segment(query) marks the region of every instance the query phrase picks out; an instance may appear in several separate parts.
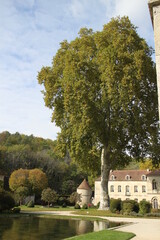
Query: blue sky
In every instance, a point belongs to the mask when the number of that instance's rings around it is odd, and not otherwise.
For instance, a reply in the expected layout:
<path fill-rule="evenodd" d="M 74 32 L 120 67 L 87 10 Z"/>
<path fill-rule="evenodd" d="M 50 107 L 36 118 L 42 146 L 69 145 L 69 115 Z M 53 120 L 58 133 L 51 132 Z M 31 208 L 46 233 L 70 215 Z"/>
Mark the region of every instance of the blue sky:
<path fill-rule="evenodd" d="M 65 39 L 69 41 L 76 37 L 81 27 L 86 27 L 91 28 L 95 31 L 102 29 L 104 24 L 110 21 L 111 17 L 128 15 L 132 23 L 138 27 L 138 32 L 141 37 L 145 38 L 148 44 L 154 48 L 154 36 L 148 8 L 147 0 L 0 0 L 0 91 L 0 132 L 5 131 L 12 133 L 18 132 L 28 135 L 32 134 L 36 136 L 45 138 L 56 139 L 56 135 L 59 130 L 51 121 L 51 111 L 44 106 L 43 96 L 41 93 L 42 87 L 38 85 L 37 79 L 37 75 L 42 66 L 50 66 L 53 58 L 59 47 L 59 43 Z"/>

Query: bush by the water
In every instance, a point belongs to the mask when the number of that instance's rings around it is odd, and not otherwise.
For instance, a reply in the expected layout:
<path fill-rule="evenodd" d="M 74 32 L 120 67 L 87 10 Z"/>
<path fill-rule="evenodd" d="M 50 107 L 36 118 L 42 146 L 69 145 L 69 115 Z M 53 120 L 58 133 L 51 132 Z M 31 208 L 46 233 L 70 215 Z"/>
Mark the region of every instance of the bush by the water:
<path fill-rule="evenodd" d="M 10 193 L 6 191 L 1 191 L 0 194 L 0 212 L 7 210 L 8 210 L 12 209 L 15 205 L 15 203 L 14 199 Z"/>
<path fill-rule="evenodd" d="M 15 207 L 12 209 L 12 213 L 20 213 L 21 209 L 20 207 Z"/>
<path fill-rule="evenodd" d="M 141 200 L 143 201 L 140 201 L 139 206 L 139 210 L 141 214 L 144 214 L 152 212 L 151 211 L 151 203 L 145 200 Z"/>
<path fill-rule="evenodd" d="M 34 202 L 32 200 L 28 202 L 27 207 L 31 207 L 29 208 L 34 207 Z"/>
<path fill-rule="evenodd" d="M 77 203 L 74 208 L 77 209 L 81 209 L 80 205 Z"/>
<path fill-rule="evenodd" d="M 121 199 L 110 199 L 110 211 L 113 213 L 120 212 L 121 210 L 121 206 L 122 202 Z"/>
<path fill-rule="evenodd" d="M 122 211 L 124 215 L 128 215 L 132 213 L 133 212 L 138 213 L 139 211 L 139 205 L 136 201 L 132 200 L 126 200 L 122 202 Z"/>

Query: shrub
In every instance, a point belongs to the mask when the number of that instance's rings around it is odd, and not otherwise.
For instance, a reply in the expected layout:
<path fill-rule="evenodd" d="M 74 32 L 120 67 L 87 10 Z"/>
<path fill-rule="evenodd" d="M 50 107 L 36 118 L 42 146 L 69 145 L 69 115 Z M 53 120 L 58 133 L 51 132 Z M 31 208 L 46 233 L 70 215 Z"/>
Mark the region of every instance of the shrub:
<path fill-rule="evenodd" d="M 121 210 L 121 199 L 111 199 L 110 202 L 110 211 L 113 213 L 120 212 Z"/>
<path fill-rule="evenodd" d="M 96 208 L 98 209 L 100 206 L 100 202 L 98 202 Z"/>
<path fill-rule="evenodd" d="M 14 199 L 10 193 L 5 191 L 1 191 L 0 194 L 0 212 L 7 210 L 8 210 L 12 209 L 15 205 L 15 203 Z"/>
<path fill-rule="evenodd" d="M 20 213 L 21 209 L 20 207 L 15 207 L 12 209 L 12 213 Z"/>
<path fill-rule="evenodd" d="M 67 206 L 68 205 L 64 202 L 62 205 L 63 208 L 66 208 Z"/>
<path fill-rule="evenodd" d="M 142 200 L 141 202 L 140 200 L 139 207 L 139 212 L 142 214 L 150 213 L 151 211 L 151 203 L 147 202 L 146 200 Z"/>
<path fill-rule="evenodd" d="M 88 209 L 88 208 L 87 204 L 83 204 L 82 209 Z"/>
<path fill-rule="evenodd" d="M 77 203 L 76 204 L 74 208 L 77 209 L 81 209 L 80 205 Z"/>
<path fill-rule="evenodd" d="M 65 197 L 59 197 L 58 201 L 58 205 L 63 206 L 64 202 L 65 204 L 66 202 L 67 201 Z"/>
<path fill-rule="evenodd" d="M 34 202 L 32 200 L 28 202 L 27 207 L 34 207 Z"/>
<path fill-rule="evenodd" d="M 134 212 L 138 213 L 139 209 L 139 206 L 137 202 L 133 200 L 126 200 L 122 202 L 122 208 L 123 214 L 129 215 L 130 214 L 133 212 Z"/>
<path fill-rule="evenodd" d="M 70 204 L 75 205 L 76 203 L 79 199 L 79 194 L 77 192 L 73 192 L 70 196 L 68 200 L 69 200 Z"/>
<path fill-rule="evenodd" d="M 88 205 L 88 209 L 89 208 L 95 209 L 97 207 L 95 206 L 91 203 L 89 203 Z"/>

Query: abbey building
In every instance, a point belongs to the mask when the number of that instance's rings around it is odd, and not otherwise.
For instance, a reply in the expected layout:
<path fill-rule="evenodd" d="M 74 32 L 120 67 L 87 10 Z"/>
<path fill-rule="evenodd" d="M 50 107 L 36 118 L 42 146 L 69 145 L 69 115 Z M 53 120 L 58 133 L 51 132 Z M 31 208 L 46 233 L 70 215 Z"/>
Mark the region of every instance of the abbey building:
<path fill-rule="evenodd" d="M 151 171 L 147 170 L 116 170 L 114 171 L 110 171 L 109 181 L 108 185 L 110 198 L 120 199 L 123 200 L 127 200 L 131 199 L 136 201 L 139 202 L 144 199 L 149 202 L 152 203 L 152 207 L 156 209 L 160 207 L 160 170 Z M 99 201 L 100 203 L 100 192 L 101 178 L 98 178 L 95 182 L 95 193 L 94 202 L 95 206 Z"/>

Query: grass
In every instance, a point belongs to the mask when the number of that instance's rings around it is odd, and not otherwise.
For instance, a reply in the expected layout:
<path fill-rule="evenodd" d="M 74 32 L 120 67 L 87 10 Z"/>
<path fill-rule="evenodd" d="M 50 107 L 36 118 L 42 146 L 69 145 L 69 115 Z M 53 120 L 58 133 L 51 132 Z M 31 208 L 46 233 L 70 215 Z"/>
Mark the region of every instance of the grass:
<path fill-rule="evenodd" d="M 136 234 L 123 232 L 118 231 L 108 230 L 104 230 L 102 231 L 89 233 L 84 235 L 74 236 L 76 237 L 68 238 L 67 240 L 96 240 L 128 240 L 134 237 L 135 235 Z"/>
<path fill-rule="evenodd" d="M 35 205 L 35 207 L 28 207 L 24 205 L 21 205 L 20 207 L 23 212 L 26 211 L 33 211 L 31 212 L 38 211 L 72 211 L 76 210 L 72 207 L 65 207 L 67 208 L 59 207 L 55 207 L 57 206 L 53 207 L 49 207 L 49 209 L 47 206 L 45 207 L 39 205 Z"/>

